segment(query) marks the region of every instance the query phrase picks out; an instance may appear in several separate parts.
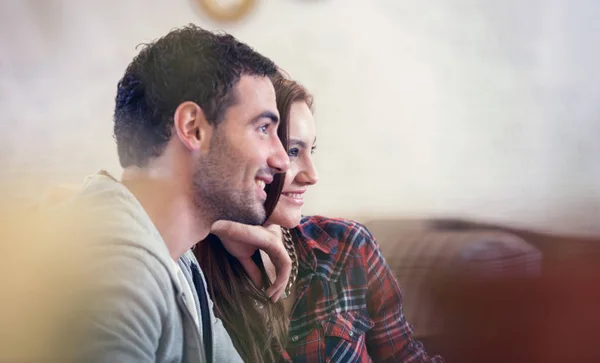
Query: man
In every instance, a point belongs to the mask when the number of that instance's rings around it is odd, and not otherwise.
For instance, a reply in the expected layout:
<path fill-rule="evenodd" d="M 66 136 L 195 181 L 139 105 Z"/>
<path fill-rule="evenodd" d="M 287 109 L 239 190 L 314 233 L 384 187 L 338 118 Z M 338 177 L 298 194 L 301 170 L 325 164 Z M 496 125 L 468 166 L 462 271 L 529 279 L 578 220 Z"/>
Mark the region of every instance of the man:
<path fill-rule="evenodd" d="M 78 326 L 81 336 L 76 357 L 82 361 L 113 362 L 236 362 L 241 361 L 220 321 L 214 317 L 202 274 L 190 250 L 211 232 L 223 237 L 226 248 L 253 273 L 251 255 L 258 248 L 266 250 L 278 261 L 281 274 L 266 294 L 277 301 L 285 287 L 291 266 L 288 256 L 275 235 L 260 226 L 265 220 L 265 185 L 271 182 L 275 173 L 285 172 L 289 164 L 288 157 L 277 135 L 278 117 L 274 90 L 270 78 L 276 71 L 275 64 L 230 35 L 216 34 L 191 25 L 174 31 L 144 47 L 128 67 L 118 86 L 114 116 L 114 130 L 120 162 L 124 170 L 120 181 L 103 171 L 88 178 L 82 189 L 63 207 L 75 205 L 82 230 L 91 242 L 85 243 L 88 264 L 85 271 L 89 281 L 85 303 L 80 305 Z M 251 243 L 242 243 L 248 233 L 253 236 Z"/>

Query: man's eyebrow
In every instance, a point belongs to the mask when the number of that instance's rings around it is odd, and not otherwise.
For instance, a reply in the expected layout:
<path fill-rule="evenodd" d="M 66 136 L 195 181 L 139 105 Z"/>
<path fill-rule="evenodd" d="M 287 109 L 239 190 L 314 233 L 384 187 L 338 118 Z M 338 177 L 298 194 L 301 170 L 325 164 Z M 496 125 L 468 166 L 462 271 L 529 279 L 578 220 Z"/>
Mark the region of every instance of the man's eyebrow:
<path fill-rule="evenodd" d="M 279 121 L 279 117 L 274 113 L 270 111 L 265 111 L 251 120 L 251 123 L 255 123 L 264 118 L 266 118 L 270 119 L 272 123 L 278 123 Z"/>

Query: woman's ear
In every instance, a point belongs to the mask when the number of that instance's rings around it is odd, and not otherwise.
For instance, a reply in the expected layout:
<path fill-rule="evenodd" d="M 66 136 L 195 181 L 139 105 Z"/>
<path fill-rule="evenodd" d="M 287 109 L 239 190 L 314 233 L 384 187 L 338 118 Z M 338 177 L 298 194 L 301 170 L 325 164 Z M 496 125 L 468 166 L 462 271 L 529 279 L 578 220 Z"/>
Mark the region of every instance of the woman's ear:
<path fill-rule="evenodd" d="M 174 114 L 174 126 L 177 136 L 184 146 L 192 151 L 200 151 L 206 149 L 208 149 L 212 127 L 206 119 L 202 109 L 195 103 L 190 101 L 187 101 L 180 104 L 177 108 Z"/>

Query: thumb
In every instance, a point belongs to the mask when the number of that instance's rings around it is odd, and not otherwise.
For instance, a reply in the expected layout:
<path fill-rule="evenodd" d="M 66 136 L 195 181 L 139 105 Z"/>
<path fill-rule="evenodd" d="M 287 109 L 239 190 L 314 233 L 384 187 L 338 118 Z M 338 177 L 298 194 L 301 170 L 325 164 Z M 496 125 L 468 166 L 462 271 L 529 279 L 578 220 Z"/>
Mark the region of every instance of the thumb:
<path fill-rule="evenodd" d="M 223 232 L 224 233 L 226 233 L 232 229 L 236 229 L 236 222 L 231 221 L 227 220 L 218 220 L 212 224 L 210 232 L 215 234 Z"/>
<path fill-rule="evenodd" d="M 264 249 L 268 248 L 272 243 L 271 239 L 275 236 L 272 232 L 261 226 L 251 225 L 231 221 L 221 220 L 214 223 L 211 228 L 211 232 L 224 240 L 224 238 L 238 241 L 242 241 L 257 248 Z"/>
<path fill-rule="evenodd" d="M 219 220 L 212 224 L 210 232 L 216 235 L 222 239 L 246 240 L 253 235 L 252 234 L 251 226 L 244 224 L 232 221 L 226 220 Z"/>

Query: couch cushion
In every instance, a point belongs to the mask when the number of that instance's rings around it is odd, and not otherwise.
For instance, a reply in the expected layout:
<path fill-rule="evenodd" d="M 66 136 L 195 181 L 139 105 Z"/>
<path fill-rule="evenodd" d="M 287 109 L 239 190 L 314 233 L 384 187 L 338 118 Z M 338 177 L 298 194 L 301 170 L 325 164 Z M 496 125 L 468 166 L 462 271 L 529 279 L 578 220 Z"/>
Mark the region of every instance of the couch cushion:
<path fill-rule="evenodd" d="M 504 232 L 487 230 L 455 230 L 433 229 L 427 220 L 388 220 L 370 220 L 364 224 L 377 239 L 385 259 L 397 278 L 402 288 L 404 301 L 403 308 L 408 321 L 414 326 L 416 338 L 442 333 L 442 328 L 435 316 L 435 303 L 432 291 L 438 281 L 451 275 L 459 276 L 459 273 L 466 273 L 477 278 L 486 279 L 511 276 L 529 276 L 539 274 L 541 267 L 541 253 L 519 237 Z"/>

